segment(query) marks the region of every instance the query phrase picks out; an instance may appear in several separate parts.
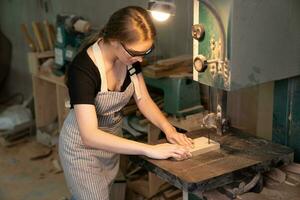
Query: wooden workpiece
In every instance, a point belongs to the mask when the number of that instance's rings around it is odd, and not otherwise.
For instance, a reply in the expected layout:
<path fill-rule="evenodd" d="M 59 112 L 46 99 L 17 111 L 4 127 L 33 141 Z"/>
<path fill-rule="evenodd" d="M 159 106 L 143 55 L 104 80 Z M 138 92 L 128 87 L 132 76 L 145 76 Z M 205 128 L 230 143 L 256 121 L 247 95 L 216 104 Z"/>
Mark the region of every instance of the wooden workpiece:
<path fill-rule="evenodd" d="M 220 149 L 220 145 L 219 143 L 212 140 L 210 139 L 209 141 L 207 137 L 200 137 L 198 138 L 193 139 L 194 144 L 194 148 L 190 148 L 190 151 L 193 156 L 197 156 L 208 152 L 213 151 Z"/>

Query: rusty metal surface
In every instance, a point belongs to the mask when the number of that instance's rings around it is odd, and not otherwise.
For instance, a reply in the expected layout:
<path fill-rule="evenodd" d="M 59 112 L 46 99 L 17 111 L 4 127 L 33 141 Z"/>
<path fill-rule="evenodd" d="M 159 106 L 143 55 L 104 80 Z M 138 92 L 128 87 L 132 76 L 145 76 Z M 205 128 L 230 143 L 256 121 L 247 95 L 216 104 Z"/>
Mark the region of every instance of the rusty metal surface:
<path fill-rule="evenodd" d="M 132 156 L 131 160 L 179 188 L 189 192 L 202 191 L 219 187 L 232 182 L 242 176 L 243 176 L 243 173 L 251 171 L 255 173 L 266 171 L 273 167 L 277 167 L 286 163 L 289 163 L 293 161 L 293 152 L 291 149 L 284 146 L 272 143 L 266 140 L 257 138 L 243 133 L 237 133 L 239 132 L 225 134 L 224 136 L 219 136 L 211 130 L 202 130 L 189 133 L 188 135 L 193 138 L 203 136 L 207 136 L 207 132 L 211 131 L 211 139 L 219 142 L 221 146 L 220 150 L 214 151 L 200 155 L 184 161 L 162 160 L 156 160 L 147 158 L 143 156 Z"/>

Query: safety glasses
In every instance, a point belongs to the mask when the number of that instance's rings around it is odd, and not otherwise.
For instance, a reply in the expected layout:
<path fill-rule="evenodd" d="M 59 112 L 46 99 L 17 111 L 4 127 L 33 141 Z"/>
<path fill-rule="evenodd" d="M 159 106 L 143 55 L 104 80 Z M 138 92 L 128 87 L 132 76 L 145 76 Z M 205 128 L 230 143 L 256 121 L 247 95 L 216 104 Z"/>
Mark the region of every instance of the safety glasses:
<path fill-rule="evenodd" d="M 127 48 L 126 47 L 121 41 L 120 43 L 124 49 L 130 56 L 135 57 L 145 56 L 149 54 L 153 51 L 154 47 L 154 45 L 152 45 L 152 47 L 146 51 L 143 52 L 131 50 Z"/>

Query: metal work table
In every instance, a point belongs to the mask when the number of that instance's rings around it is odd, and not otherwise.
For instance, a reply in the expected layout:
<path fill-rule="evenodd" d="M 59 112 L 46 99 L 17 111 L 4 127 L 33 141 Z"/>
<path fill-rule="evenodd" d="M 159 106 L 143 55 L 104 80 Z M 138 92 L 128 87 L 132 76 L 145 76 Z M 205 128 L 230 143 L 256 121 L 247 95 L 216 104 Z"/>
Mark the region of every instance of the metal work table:
<path fill-rule="evenodd" d="M 195 193 L 202 192 L 224 186 L 233 182 L 246 173 L 251 172 L 259 173 L 267 171 L 274 167 L 278 167 L 293 161 L 293 150 L 287 147 L 243 133 L 236 131 L 219 136 L 212 130 L 205 130 L 196 131 L 186 134 L 193 138 L 203 136 L 207 136 L 208 131 L 210 131 L 211 139 L 219 142 L 221 146 L 220 150 L 203 154 L 184 161 L 162 160 L 156 160 L 141 156 L 131 156 L 131 160 L 149 171 L 150 171 L 185 192 Z M 165 142 L 161 140 L 158 142 Z"/>

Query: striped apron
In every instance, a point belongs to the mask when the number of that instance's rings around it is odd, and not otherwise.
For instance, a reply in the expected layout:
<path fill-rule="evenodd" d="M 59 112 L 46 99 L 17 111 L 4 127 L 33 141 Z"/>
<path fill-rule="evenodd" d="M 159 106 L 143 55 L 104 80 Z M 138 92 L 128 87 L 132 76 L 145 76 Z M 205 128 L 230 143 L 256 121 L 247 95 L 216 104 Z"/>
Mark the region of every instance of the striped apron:
<path fill-rule="evenodd" d="M 110 187 L 119 169 L 119 154 L 88 147 L 83 144 L 76 119 L 74 109 L 71 109 L 64 123 L 59 138 L 59 154 L 68 188 L 73 196 L 76 200 L 108 200 Z M 92 47 L 96 60 L 96 65 L 99 70 L 101 78 L 101 89 L 95 98 L 95 105 L 98 122 L 98 128 L 109 133 L 122 137 L 122 131 L 121 127 L 122 121 L 121 110 L 129 101 L 135 91 L 133 82 L 130 83 L 126 90 L 122 92 L 108 91 L 107 86 L 107 81 L 101 52 L 97 42 Z"/>

